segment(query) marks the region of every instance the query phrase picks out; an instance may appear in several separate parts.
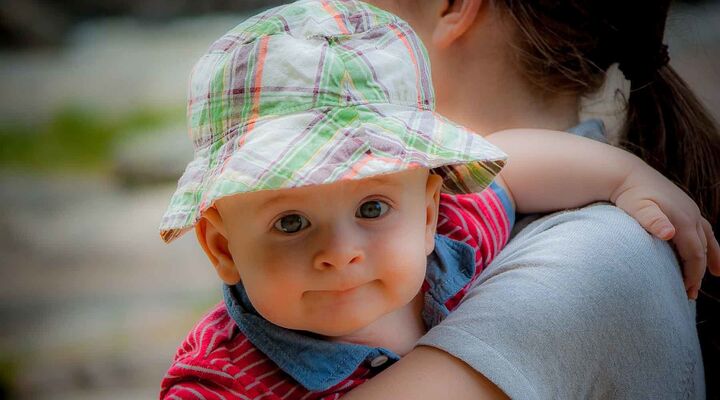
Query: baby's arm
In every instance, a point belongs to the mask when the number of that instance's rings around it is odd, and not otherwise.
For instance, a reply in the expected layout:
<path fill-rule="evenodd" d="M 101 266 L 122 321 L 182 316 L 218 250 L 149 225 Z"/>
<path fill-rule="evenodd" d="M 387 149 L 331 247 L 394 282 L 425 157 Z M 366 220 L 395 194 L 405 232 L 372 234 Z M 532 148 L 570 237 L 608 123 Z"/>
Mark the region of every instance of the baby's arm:
<path fill-rule="evenodd" d="M 637 157 L 623 150 L 591 140 L 562 132 L 518 129 L 498 132 L 485 137 L 509 154 L 509 161 L 498 179 L 498 183 L 505 188 L 519 213 L 543 212 L 578 207 L 597 201 L 611 201 L 633 217 L 652 234 L 663 240 L 673 239 L 684 266 L 685 285 L 690 297 L 695 298 L 708 261 L 711 273 L 720 274 L 720 247 L 712 232 L 710 224 L 702 217 L 696 204 L 680 189 Z"/>

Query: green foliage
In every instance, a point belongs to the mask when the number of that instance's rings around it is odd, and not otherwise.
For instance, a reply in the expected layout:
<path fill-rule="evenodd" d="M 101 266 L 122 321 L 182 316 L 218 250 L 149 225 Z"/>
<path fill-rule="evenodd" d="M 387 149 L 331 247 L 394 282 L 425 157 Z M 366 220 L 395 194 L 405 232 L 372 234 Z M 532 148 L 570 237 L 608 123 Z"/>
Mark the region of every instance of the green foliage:
<path fill-rule="evenodd" d="M 183 119 L 183 113 L 179 110 L 140 109 L 118 117 L 108 117 L 90 110 L 70 107 L 59 112 L 47 122 L 39 123 L 0 123 L 0 168 L 48 171 L 69 170 L 102 170 L 108 167 L 113 145 L 118 141 L 140 132 L 146 132 Z"/>

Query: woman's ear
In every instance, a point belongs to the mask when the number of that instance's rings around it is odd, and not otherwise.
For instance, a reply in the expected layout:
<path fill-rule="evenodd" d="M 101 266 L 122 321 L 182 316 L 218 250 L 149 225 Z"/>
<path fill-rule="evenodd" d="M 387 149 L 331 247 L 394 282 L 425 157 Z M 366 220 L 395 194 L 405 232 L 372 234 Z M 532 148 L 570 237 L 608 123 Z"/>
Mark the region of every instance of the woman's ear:
<path fill-rule="evenodd" d="M 219 277 L 223 282 L 229 285 L 234 285 L 240 282 L 240 275 L 237 269 L 229 249 L 227 235 L 221 216 L 214 206 L 205 211 L 195 227 L 197 239 L 210 261 L 214 266 Z"/>
<path fill-rule="evenodd" d="M 438 175 L 430 173 L 427 180 L 426 193 L 426 224 L 425 241 L 426 255 L 429 255 L 434 249 L 439 209 L 440 195 L 443 179 Z"/>
<path fill-rule="evenodd" d="M 482 7 L 488 0 L 447 0 L 432 35 L 432 43 L 439 48 L 446 48 L 470 30 Z"/>

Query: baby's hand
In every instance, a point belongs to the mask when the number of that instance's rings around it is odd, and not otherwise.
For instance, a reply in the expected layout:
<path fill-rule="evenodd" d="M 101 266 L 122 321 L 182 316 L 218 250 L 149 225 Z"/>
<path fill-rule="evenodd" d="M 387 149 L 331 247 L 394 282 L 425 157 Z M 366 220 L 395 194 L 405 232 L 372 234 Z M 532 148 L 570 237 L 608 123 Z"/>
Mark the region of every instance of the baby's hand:
<path fill-rule="evenodd" d="M 713 275 L 720 275 L 720 246 L 713 233 L 711 224 L 702 216 L 698 207 L 692 199 L 660 173 L 643 164 L 637 167 L 630 173 L 621 187 L 612 194 L 611 201 L 638 221 L 648 232 L 662 240 L 672 240 L 683 265 L 684 285 L 689 298 L 696 299 L 707 266 Z"/>

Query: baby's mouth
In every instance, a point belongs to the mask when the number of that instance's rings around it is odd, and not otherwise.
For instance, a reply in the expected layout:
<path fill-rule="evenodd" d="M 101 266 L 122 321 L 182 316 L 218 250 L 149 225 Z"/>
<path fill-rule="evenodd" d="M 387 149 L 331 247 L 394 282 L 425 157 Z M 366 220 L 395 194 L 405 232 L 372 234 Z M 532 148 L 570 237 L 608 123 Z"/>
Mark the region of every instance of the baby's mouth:
<path fill-rule="evenodd" d="M 327 295 L 343 297 L 348 296 L 356 292 L 360 289 L 372 283 L 373 281 L 368 282 L 356 283 L 344 285 L 340 285 L 334 288 L 326 289 L 312 290 L 305 293 L 312 293 L 322 295 Z"/>

